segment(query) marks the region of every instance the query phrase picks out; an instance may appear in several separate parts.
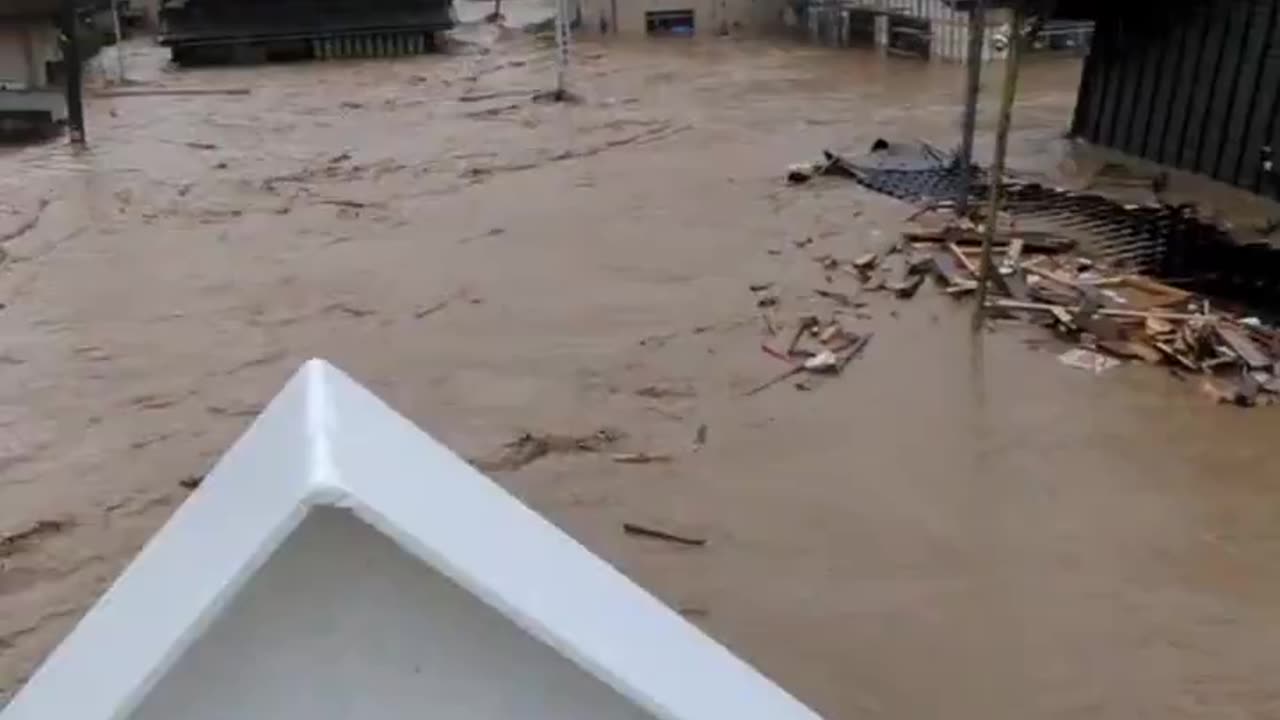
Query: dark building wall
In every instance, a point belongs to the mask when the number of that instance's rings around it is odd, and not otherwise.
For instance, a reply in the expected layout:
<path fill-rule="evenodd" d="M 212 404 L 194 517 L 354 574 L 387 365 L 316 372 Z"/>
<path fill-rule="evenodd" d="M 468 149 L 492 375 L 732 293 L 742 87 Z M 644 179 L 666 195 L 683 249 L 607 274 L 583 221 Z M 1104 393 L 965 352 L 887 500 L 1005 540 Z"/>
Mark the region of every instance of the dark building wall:
<path fill-rule="evenodd" d="M 1216 0 L 1171 7 L 1119 11 L 1099 17 L 1092 48 L 1084 70 L 1073 126 L 1074 133 L 1086 140 L 1167 165 L 1192 171 L 1280 199 L 1280 176 L 1266 170 L 1267 148 L 1280 149 L 1280 0 Z"/>

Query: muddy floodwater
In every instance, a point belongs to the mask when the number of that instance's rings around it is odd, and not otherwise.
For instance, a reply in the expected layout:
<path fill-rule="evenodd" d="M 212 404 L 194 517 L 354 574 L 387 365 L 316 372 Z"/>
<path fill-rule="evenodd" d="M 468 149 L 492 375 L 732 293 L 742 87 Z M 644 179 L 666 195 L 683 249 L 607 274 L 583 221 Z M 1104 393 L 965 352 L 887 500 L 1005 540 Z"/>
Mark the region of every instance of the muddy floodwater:
<path fill-rule="evenodd" d="M 0 551 L 0 698 L 14 690 L 188 493 L 181 481 L 203 474 L 303 360 L 320 355 L 341 366 L 465 457 L 489 458 L 522 433 L 588 434 L 607 427 L 618 451 L 672 454 L 672 463 L 616 464 L 606 452 L 562 452 L 494 469 L 495 479 L 830 719 L 1280 718 L 1280 460 L 1276 411 L 1215 407 L 1190 384 L 1148 367 L 1125 366 L 1098 377 L 1060 365 L 1032 329 L 1004 328 L 971 338 L 968 309 L 927 286 L 913 302 L 878 296 L 847 325 L 876 335 L 846 373 L 801 392 L 788 382 L 747 398 L 742 392 L 780 370 L 766 353 L 750 284 L 775 282 L 781 320 L 832 308 L 811 291 L 827 284 L 815 255 L 852 256 L 897 231 L 912 208 L 835 178 L 792 189 L 780 183 L 783 169 L 828 147 L 861 150 L 878 137 L 955 141 L 960 69 L 760 39 L 578 44 L 572 81 L 581 104 L 534 104 L 528 96 L 551 85 L 550 49 L 522 32 L 467 27 L 450 54 L 416 58 L 171 71 L 163 52 L 142 42 L 129 46 L 130 76 L 147 87 L 250 88 L 247 96 L 89 98 L 89 151 L 75 154 L 59 143 L 0 151 L 0 448 L 0 534 L 55 520 L 38 536 Z M 1075 162 L 1061 135 L 1069 122 L 1080 64 L 1057 58 L 1027 68 L 1012 151 L 1014 167 L 1051 176 Z M 624 521 L 655 525 L 708 539 L 697 549 L 624 535 Z"/>

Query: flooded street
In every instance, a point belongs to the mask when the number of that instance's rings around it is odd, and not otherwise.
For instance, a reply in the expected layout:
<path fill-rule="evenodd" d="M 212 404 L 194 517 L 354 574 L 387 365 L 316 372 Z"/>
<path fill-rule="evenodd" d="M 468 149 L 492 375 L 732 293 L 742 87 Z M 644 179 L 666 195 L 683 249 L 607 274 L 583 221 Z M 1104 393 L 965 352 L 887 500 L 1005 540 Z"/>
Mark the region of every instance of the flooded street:
<path fill-rule="evenodd" d="M 913 208 L 832 177 L 797 189 L 782 185 L 783 168 L 830 147 L 860 152 L 878 137 L 955 142 L 962 69 L 760 39 L 578 44 L 572 84 L 584 102 L 552 106 L 527 99 L 552 85 L 551 50 L 520 31 L 467 26 L 450 54 L 400 59 L 172 71 L 162 50 L 140 42 L 129 47 L 132 79 L 166 88 L 251 88 L 249 96 L 89 98 L 89 151 L 77 155 L 60 143 L 0 151 L 0 483 L 0 536 L 46 518 L 66 525 L 0 561 L 0 699 L 16 688 L 188 493 L 179 482 L 204 473 L 305 358 L 327 357 L 465 457 L 487 457 L 524 431 L 578 435 L 609 427 L 625 433 L 626 449 L 675 454 L 672 464 L 624 465 L 592 453 L 552 455 L 494 478 L 828 718 L 1280 719 L 1280 457 L 1269 454 L 1276 412 L 1216 406 L 1168 374 L 1130 365 L 1096 378 L 1024 343 L 1033 331 L 1004 329 L 973 340 L 968 310 L 928 286 L 913 303 L 878 295 L 853 327 L 876 335 L 847 373 L 804 393 L 786 383 L 749 398 L 742 393 L 780 368 L 760 350 L 761 330 L 749 284 L 775 282 L 786 317 L 804 311 L 824 277 L 814 255 L 854 256 L 896 232 Z M 1080 64 L 1059 58 L 1027 67 L 1012 150 L 1015 168 L 1059 173 Z M 708 538 L 706 548 L 685 548 L 624 536 L 622 522 L 655 523 Z M 706 447 L 690 450 L 703 423 Z"/>

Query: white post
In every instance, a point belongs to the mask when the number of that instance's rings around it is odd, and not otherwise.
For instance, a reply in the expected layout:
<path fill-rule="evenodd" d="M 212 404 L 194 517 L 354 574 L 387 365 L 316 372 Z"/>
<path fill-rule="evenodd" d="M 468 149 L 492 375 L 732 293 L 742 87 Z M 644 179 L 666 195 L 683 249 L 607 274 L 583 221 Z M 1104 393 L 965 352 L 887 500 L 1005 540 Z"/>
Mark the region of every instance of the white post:
<path fill-rule="evenodd" d="M 112 0 L 111 5 L 111 9 L 114 26 L 114 31 L 116 42 L 116 52 L 118 68 L 119 82 L 123 84 L 126 80 L 125 62 L 124 57 L 122 26 L 118 0 Z"/>

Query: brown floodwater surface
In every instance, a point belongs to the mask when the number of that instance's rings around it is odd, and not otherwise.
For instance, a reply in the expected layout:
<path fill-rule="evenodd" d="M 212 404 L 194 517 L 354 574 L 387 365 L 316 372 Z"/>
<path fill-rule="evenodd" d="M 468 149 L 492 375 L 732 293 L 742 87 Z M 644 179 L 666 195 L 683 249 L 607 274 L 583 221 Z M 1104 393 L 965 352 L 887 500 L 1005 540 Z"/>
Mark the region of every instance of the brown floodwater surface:
<path fill-rule="evenodd" d="M 89 150 L 76 154 L 60 143 L 0 150 L 0 237 L 7 254 L 0 281 L 0 534 L 49 518 L 68 523 L 0 559 L 0 696 L 13 692 L 187 493 L 178 482 L 205 472 L 304 358 L 326 356 L 466 457 L 489 456 L 524 431 L 570 435 L 617 428 L 622 451 L 674 454 L 671 464 L 616 464 L 604 453 L 552 453 L 495 479 L 829 718 L 1280 719 L 1280 475 L 1275 412 L 1213 406 L 1193 383 L 1138 365 L 1095 376 L 1061 366 L 1035 331 L 1011 326 L 971 338 L 968 310 L 927 286 L 913 302 L 878 296 L 848 327 L 876 335 L 847 373 L 800 392 L 787 382 L 748 398 L 742 392 L 781 369 L 765 353 L 750 283 L 775 282 L 781 321 L 832 308 L 811 291 L 828 285 L 814 255 L 854 256 L 898 230 L 911 208 L 833 177 L 793 189 L 780 182 L 786 164 L 816 158 L 824 146 L 859 151 L 878 137 L 955 142 L 962 70 L 762 39 L 578 44 L 572 82 L 581 104 L 532 104 L 528 95 L 551 86 L 550 50 L 520 32 L 466 26 L 450 54 L 406 59 L 170 70 L 159 48 L 129 44 L 130 76 L 150 87 L 251 88 L 250 96 L 89 98 Z M 1053 177 L 1079 157 L 1060 135 L 1069 123 L 1080 62 L 1055 58 L 1026 68 L 1011 157 L 1016 169 Z M 652 524 L 707 538 L 706 547 L 685 548 L 623 535 L 622 522 Z M 980 152 L 988 152 L 992 102 L 986 103 Z"/>

